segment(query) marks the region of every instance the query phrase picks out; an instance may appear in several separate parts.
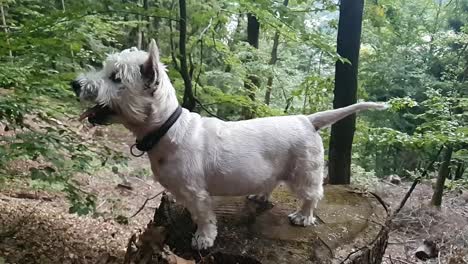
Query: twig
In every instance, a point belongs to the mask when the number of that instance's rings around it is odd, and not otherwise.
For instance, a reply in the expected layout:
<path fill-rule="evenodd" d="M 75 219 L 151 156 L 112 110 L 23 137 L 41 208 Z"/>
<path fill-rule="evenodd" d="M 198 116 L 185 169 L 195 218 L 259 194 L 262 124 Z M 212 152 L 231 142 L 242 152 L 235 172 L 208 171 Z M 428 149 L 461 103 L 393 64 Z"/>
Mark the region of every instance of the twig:
<path fill-rule="evenodd" d="M 89 16 L 107 14 L 121 13 L 122 14 L 131 14 L 136 15 L 153 18 L 159 18 L 166 19 L 170 21 L 178 21 L 177 19 L 170 17 L 165 16 L 161 16 L 146 14 L 141 13 L 122 10 L 117 10 L 107 11 L 103 10 L 101 11 L 91 12 L 89 13 L 74 17 L 64 19 L 60 19 L 62 20 L 55 22 L 58 24 L 74 20 L 76 20 Z"/>
<path fill-rule="evenodd" d="M 334 257 L 334 252 L 328 244 L 318 235 L 317 234 L 317 238 L 321 241 L 323 245 L 325 245 L 328 250 L 329 250 L 331 258 L 332 257 Z"/>
<path fill-rule="evenodd" d="M 200 63 L 199 61 L 200 66 L 199 66 L 200 68 L 198 72 L 197 76 L 194 83 L 194 93 L 196 97 L 197 95 L 197 84 L 199 80 L 202 71 L 203 65 L 203 37 L 208 29 L 211 27 L 212 23 L 212 19 L 211 17 L 209 23 L 207 27 L 203 29 L 199 37 L 198 42 L 200 42 Z"/>
<path fill-rule="evenodd" d="M 123 184 L 118 184 L 117 186 L 118 188 L 122 188 L 128 190 L 133 190 L 133 187 L 129 185 Z"/>
<path fill-rule="evenodd" d="M 127 246 L 126 254 L 125 255 L 123 264 L 129 264 L 131 260 L 132 249 L 132 245 L 136 245 L 136 234 L 133 234 L 129 240 Z"/>
<path fill-rule="evenodd" d="M 224 121 L 230 121 L 223 118 L 218 116 L 210 111 L 205 107 L 204 106 L 196 97 L 195 100 L 199 106 L 211 116 L 212 116 Z"/>
<path fill-rule="evenodd" d="M 99 204 L 96 208 L 95 210 L 97 211 L 98 209 L 104 205 L 107 201 L 108 200 L 105 200 Z"/>
<path fill-rule="evenodd" d="M 169 21 L 170 39 L 171 56 L 174 68 L 178 71 L 180 71 L 179 64 L 178 66 L 177 59 L 175 53 L 175 46 L 173 38 L 173 32 L 172 21 Z"/>
<path fill-rule="evenodd" d="M 139 214 L 144 208 L 146 206 L 147 202 L 154 199 L 163 193 L 165 191 L 162 191 L 152 197 L 146 199 L 144 203 L 142 205 L 138 210 L 137 212 L 136 212 L 131 216 L 128 218 L 132 218 Z"/>
<path fill-rule="evenodd" d="M 404 197 L 400 203 L 399 207 L 397 208 L 391 218 L 392 219 L 399 213 L 406 203 L 410 196 L 414 190 L 416 186 L 421 180 L 422 178 L 426 176 L 428 171 L 433 165 L 437 159 L 444 147 L 445 146 L 441 146 L 436 156 L 426 168 L 423 172 L 422 175 L 416 178 L 413 183 L 409 190 Z"/>
<path fill-rule="evenodd" d="M 387 204 L 386 204 L 380 196 L 373 192 L 368 192 L 375 197 L 384 208 L 387 213 L 387 217 L 388 216 L 389 212 Z"/>
<path fill-rule="evenodd" d="M 37 194 L 25 193 L 22 192 L 18 193 L 13 193 L 10 195 L 9 196 L 14 198 L 21 199 L 30 199 L 35 200 L 52 201 L 53 199 L 53 198 L 45 196 L 40 196 L 36 193 Z"/>

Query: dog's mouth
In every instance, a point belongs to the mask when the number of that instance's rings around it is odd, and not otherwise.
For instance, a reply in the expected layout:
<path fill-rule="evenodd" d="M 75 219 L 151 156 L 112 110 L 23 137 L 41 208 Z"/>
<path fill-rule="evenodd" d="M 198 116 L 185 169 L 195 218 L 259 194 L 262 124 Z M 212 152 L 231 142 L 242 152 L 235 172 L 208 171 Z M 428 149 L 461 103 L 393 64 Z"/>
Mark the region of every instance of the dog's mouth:
<path fill-rule="evenodd" d="M 89 108 L 81 114 L 78 120 L 82 121 L 87 118 L 90 123 L 93 124 L 103 125 L 110 124 L 110 120 L 112 116 L 116 113 L 115 112 L 107 106 L 98 104 L 93 107 Z"/>

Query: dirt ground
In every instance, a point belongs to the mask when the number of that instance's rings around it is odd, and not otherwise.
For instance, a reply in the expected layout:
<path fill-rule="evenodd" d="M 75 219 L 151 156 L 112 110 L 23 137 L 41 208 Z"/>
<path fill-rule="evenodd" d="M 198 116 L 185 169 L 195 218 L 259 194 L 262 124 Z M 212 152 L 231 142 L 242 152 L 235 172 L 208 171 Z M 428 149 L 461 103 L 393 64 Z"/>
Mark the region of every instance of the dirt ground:
<path fill-rule="evenodd" d="M 76 175 L 74 179 L 84 191 L 98 195 L 97 212 L 94 216 L 82 217 L 67 212 L 69 206 L 65 197 L 57 191 L 33 191 L 20 180 L 11 186 L 0 188 L 0 263 L 122 263 L 128 240 L 133 233 L 138 233 L 152 218 L 155 209 L 159 203 L 159 197 L 148 201 L 145 207 L 135 217 L 131 217 L 143 204 L 148 199 L 161 192 L 163 188 L 151 180 L 148 159 L 144 156 L 140 158 L 132 158 L 127 170 L 117 175 L 106 169 L 93 175 Z M 390 234 L 389 243 L 383 263 L 393 264 L 400 263 L 423 263 L 414 257 L 414 252 L 425 238 L 435 242 L 439 250 L 437 257 L 424 263 L 445 263 L 451 264 L 468 263 L 468 195 L 466 191 L 449 193 L 444 197 L 443 206 L 439 211 L 428 206 L 432 192 L 431 185 L 423 182 L 416 189 L 406 205 L 395 220 Z M 124 153 L 129 154 L 129 145 L 133 143 L 133 138 L 121 129 L 109 128 L 99 128 L 94 135 L 113 144 Z M 381 181 L 374 189 L 392 208 L 396 208 L 409 187 L 410 183 L 395 185 Z M 118 187 L 118 184 L 130 185 L 132 189 Z"/>
<path fill-rule="evenodd" d="M 468 190 L 445 193 L 442 207 L 439 209 L 432 208 L 429 204 L 432 194 L 432 188 L 430 182 L 424 182 L 417 186 L 412 195 L 403 209 L 396 218 L 391 229 L 388 245 L 383 262 L 388 264 L 395 263 L 446 263 L 451 264 L 468 263 Z M 380 182 L 377 191 L 386 202 L 390 204 L 392 208 L 398 207 L 399 203 L 410 187 L 411 183 L 404 183 L 398 186 L 385 182 Z M 424 262 L 416 258 L 414 253 L 418 247 L 422 245 L 424 240 L 434 241 L 438 249 L 437 257 Z"/>

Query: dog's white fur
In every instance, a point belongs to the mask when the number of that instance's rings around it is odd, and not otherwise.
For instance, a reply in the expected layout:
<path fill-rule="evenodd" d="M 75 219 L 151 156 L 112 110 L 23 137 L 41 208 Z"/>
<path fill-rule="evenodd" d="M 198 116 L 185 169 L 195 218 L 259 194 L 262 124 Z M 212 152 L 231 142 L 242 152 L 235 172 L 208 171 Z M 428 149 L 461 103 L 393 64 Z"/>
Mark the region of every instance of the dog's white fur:
<path fill-rule="evenodd" d="M 281 182 L 286 183 L 303 202 L 299 210 L 288 216 L 293 224 L 304 226 L 314 224 L 313 210 L 323 195 L 323 180 L 324 152 L 322 140 L 317 130 L 330 125 L 350 114 L 367 109 L 383 109 L 384 105 L 376 103 L 359 103 L 344 108 L 322 112 L 307 116 L 303 115 L 260 118 L 251 120 L 234 122 L 225 122 L 215 118 L 206 118 L 184 109 L 179 119 L 157 145 L 148 154 L 155 179 L 176 196 L 177 200 L 184 203 L 190 212 L 198 227 L 192 242 L 195 248 L 204 249 L 212 246 L 217 235 L 216 219 L 212 206 L 211 196 L 237 196 L 255 194 L 252 198 L 266 200 L 274 188 Z M 117 111 L 120 121 L 140 139 L 150 131 L 157 129 L 174 111 L 178 105 L 175 91 L 165 71 L 165 67 L 159 61 L 159 56 L 156 44 L 153 39 L 148 52 L 132 49 L 108 56 L 102 71 L 89 73 L 79 77 L 83 90 L 80 97 L 87 100 L 94 93 L 96 102 L 108 105 Z M 150 80 L 140 73 L 140 65 L 149 65 L 156 75 Z M 115 71 L 122 80 L 121 84 L 113 83 L 109 78 L 110 74 Z"/>

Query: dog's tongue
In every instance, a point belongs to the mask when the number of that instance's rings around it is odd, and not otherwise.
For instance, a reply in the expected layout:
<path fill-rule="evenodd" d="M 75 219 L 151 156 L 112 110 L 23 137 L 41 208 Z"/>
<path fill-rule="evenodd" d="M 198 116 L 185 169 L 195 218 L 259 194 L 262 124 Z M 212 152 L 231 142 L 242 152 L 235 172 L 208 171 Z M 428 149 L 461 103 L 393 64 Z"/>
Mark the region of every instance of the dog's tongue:
<path fill-rule="evenodd" d="M 99 105 L 97 105 L 91 108 L 88 108 L 86 111 L 81 114 L 78 120 L 81 121 L 88 117 L 91 117 L 95 115 L 95 113 L 102 107 Z"/>

